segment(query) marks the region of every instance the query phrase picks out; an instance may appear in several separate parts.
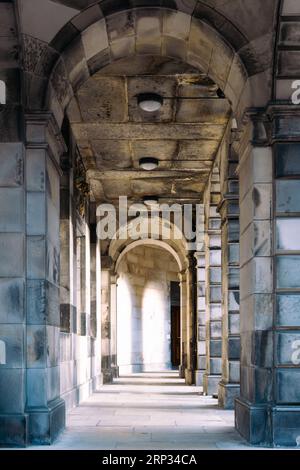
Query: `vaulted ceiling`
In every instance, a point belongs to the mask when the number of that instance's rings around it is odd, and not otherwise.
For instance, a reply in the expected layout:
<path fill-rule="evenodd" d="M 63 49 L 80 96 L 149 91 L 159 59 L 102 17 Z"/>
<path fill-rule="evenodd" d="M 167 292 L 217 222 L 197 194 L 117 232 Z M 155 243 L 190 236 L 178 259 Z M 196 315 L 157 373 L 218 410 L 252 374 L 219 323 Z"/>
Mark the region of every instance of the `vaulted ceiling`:
<path fill-rule="evenodd" d="M 106 67 L 89 79 L 79 90 L 70 106 L 70 118 L 74 135 L 96 200 L 115 201 L 119 196 L 126 195 L 133 201 L 140 201 L 145 195 L 155 195 L 165 202 L 171 201 L 186 202 L 201 199 L 216 154 L 230 117 L 230 106 L 216 85 L 203 73 L 185 64 L 160 57 L 137 56 L 129 59 L 124 59 Z M 159 93 L 165 100 L 159 112 L 149 113 L 144 111 L 138 106 L 137 95 L 148 92 Z M 144 157 L 156 157 L 159 161 L 159 167 L 151 172 L 140 169 L 139 160 Z"/>

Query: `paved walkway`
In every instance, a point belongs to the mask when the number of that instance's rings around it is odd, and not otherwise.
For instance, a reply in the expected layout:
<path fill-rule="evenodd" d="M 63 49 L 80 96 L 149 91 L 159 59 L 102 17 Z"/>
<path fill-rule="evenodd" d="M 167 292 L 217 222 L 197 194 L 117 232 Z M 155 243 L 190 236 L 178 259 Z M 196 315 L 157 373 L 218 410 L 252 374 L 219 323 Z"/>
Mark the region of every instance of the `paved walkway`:
<path fill-rule="evenodd" d="M 202 396 L 200 388 L 185 385 L 175 372 L 136 374 L 118 379 L 111 385 L 105 385 L 85 402 L 70 412 L 67 421 L 67 428 L 51 449 L 131 449 L 162 450 L 181 449 L 185 450 L 208 449 L 249 449 L 234 428 L 234 416 L 232 411 L 219 410 L 216 399 Z"/>

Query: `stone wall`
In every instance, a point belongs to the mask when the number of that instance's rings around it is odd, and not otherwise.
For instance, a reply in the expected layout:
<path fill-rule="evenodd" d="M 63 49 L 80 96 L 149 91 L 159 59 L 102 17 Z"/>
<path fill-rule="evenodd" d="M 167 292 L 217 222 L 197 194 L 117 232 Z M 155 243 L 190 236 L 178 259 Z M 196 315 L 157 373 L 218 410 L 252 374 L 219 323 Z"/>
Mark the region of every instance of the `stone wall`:
<path fill-rule="evenodd" d="M 118 364 L 120 368 L 120 373 L 160 370 L 171 368 L 171 328 L 170 315 L 171 311 L 170 294 L 170 281 L 178 281 L 178 266 L 173 256 L 164 250 L 148 246 L 140 246 L 134 248 L 125 254 L 118 267 L 118 287 L 117 291 L 118 307 L 117 331 L 118 353 Z"/>

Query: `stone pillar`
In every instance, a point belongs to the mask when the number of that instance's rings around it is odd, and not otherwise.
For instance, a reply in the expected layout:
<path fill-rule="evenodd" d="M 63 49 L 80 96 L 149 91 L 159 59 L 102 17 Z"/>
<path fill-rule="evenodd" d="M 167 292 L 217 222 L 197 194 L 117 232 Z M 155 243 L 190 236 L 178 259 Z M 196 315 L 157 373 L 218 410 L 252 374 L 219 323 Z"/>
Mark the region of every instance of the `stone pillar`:
<path fill-rule="evenodd" d="M 236 172 L 238 161 L 234 157 L 235 153 L 230 151 L 227 171 L 228 177 L 225 182 L 226 192 L 220 205 L 220 212 L 222 219 L 222 379 L 219 385 L 219 390 L 218 394 L 219 406 L 226 409 L 234 409 L 234 400 L 239 396 L 240 392 L 240 327 L 239 304 L 239 238 L 240 234 L 239 225 L 239 187 Z"/>
<path fill-rule="evenodd" d="M 74 243 L 75 237 L 74 228 L 72 200 L 73 194 L 73 171 L 70 162 L 70 155 L 64 155 L 61 159 L 61 166 L 62 172 L 60 192 L 60 321 L 61 331 L 65 333 L 71 333 L 76 332 L 76 302 L 74 286 L 75 273 L 74 272 Z"/>
<path fill-rule="evenodd" d="M 118 276 L 114 274 L 111 274 L 110 279 L 110 310 L 111 332 L 111 364 L 112 374 L 114 378 L 119 377 L 119 370 L 117 362 L 117 280 Z"/>
<path fill-rule="evenodd" d="M 196 351 L 196 330 L 195 332 L 196 324 L 196 298 L 195 291 L 196 285 L 195 274 L 195 259 L 192 253 L 188 258 L 189 265 L 187 269 L 185 274 L 187 294 L 186 297 L 186 362 L 185 377 L 186 383 L 190 385 L 195 383 L 195 373 L 196 363 L 195 359 Z"/>
<path fill-rule="evenodd" d="M 299 153 L 300 139 L 300 111 L 295 107 L 274 106 L 269 108 L 265 114 L 251 116 L 247 132 L 252 138 L 252 149 L 247 146 L 241 154 L 240 174 L 241 277 L 241 397 L 236 400 L 236 426 L 240 433 L 252 444 L 291 445 L 299 445 L 300 425 L 300 351 L 299 316 L 298 312 L 300 284 L 299 266 L 300 262 L 299 252 L 300 178 Z"/>
<path fill-rule="evenodd" d="M 103 383 L 111 383 L 113 379 L 112 363 L 111 346 L 111 312 L 110 308 L 111 292 L 111 258 L 106 256 L 102 256 L 101 259 L 101 356 L 103 380 Z"/>
<path fill-rule="evenodd" d="M 26 116 L 26 298 L 27 302 L 26 309 L 27 328 L 26 345 L 26 411 L 28 417 L 28 429 L 29 441 L 33 443 L 50 444 L 63 428 L 65 423 L 65 406 L 60 397 L 59 351 L 60 318 L 59 299 L 59 222 L 60 200 L 60 155 L 64 149 L 60 136 L 59 130 L 50 114 L 36 114 Z M 19 259 L 15 249 L 19 246 L 17 242 L 14 251 L 14 258 Z M 23 253 L 20 258 L 24 259 Z M 8 261 L 8 266 L 12 263 Z"/>
<path fill-rule="evenodd" d="M 221 286 L 221 220 L 217 210 L 220 197 L 220 187 L 218 173 L 213 173 L 210 185 L 210 203 L 206 223 L 206 319 L 206 347 L 206 371 L 204 375 L 203 389 L 205 394 L 215 396 L 218 392 L 218 385 L 221 379 L 222 363 L 222 332 L 221 321 L 222 317 L 221 304 L 222 297 Z"/>
<path fill-rule="evenodd" d="M 187 294 L 186 275 L 186 271 L 182 271 L 179 275 L 180 285 L 180 296 L 181 328 L 181 352 L 180 350 L 181 363 L 179 369 L 179 374 L 181 378 L 185 378 L 185 371 L 187 368 L 187 341 L 186 343 L 187 337 Z"/>
<path fill-rule="evenodd" d="M 1 163 L 0 180 L 0 445 L 23 445 L 27 443 L 28 437 L 28 416 L 25 412 L 26 400 L 26 364 L 25 359 L 26 349 L 25 276 L 25 264 L 26 260 L 25 251 L 25 190 L 24 165 L 25 149 L 23 143 L 19 141 L 18 133 L 14 134 L 14 142 L 7 143 L 8 137 L 1 131 L 0 140 L 0 159 Z M 6 125 L 13 127 L 11 122 Z"/>
<path fill-rule="evenodd" d="M 206 313 L 205 308 L 206 308 L 205 285 L 205 275 L 206 271 L 205 266 L 205 252 L 196 252 L 195 255 L 197 263 L 197 369 L 195 375 L 195 384 L 198 386 L 203 386 L 203 381 L 204 375 L 206 368 Z"/>
<path fill-rule="evenodd" d="M 101 317 L 100 319 L 101 311 L 101 291 L 100 278 L 101 274 L 100 261 L 100 249 L 99 242 L 96 235 L 96 224 L 91 223 L 90 228 L 90 263 L 91 267 L 90 274 L 90 330 L 92 354 L 92 370 L 93 390 L 96 390 L 103 382 L 101 371 L 101 338 L 100 333 Z"/>

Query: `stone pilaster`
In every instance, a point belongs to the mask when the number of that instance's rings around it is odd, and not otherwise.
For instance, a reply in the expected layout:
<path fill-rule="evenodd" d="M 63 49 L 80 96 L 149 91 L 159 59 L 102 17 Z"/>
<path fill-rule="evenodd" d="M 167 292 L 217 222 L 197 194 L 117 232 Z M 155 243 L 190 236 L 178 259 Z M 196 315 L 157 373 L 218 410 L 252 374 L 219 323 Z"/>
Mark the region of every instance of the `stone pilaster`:
<path fill-rule="evenodd" d="M 206 315 L 205 306 L 206 302 L 205 293 L 205 252 L 196 252 L 195 256 L 197 263 L 197 369 L 195 375 L 195 382 L 197 386 L 203 386 L 203 379 L 206 368 Z"/>
<path fill-rule="evenodd" d="M 112 261 L 110 257 L 106 256 L 102 256 L 101 259 L 101 353 L 103 381 L 105 383 L 111 383 L 114 375 L 112 368 L 111 339 L 112 332 L 111 317 L 111 275 Z"/>
<path fill-rule="evenodd" d="M 110 310 L 111 332 L 111 364 L 112 374 L 114 378 L 119 377 L 119 370 L 117 360 L 117 282 L 118 276 L 114 274 L 111 274 L 110 279 Z"/>
<path fill-rule="evenodd" d="M 51 115 L 38 113 L 26 116 L 26 297 L 27 301 L 26 312 L 27 328 L 26 333 L 26 413 L 28 417 L 28 429 L 29 441 L 33 443 L 50 444 L 63 428 L 65 421 L 65 406 L 60 397 L 59 346 L 60 323 L 59 306 L 59 249 L 60 173 L 59 160 L 64 149 L 58 129 Z"/>
<path fill-rule="evenodd" d="M 101 274 L 100 263 L 100 244 L 97 238 L 96 231 L 96 225 L 92 222 L 90 226 L 90 263 L 91 267 L 90 276 L 90 328 L 91 342 L 93 351 L 92 360 L 92 372 L 93 388 L 94 390 L 103 383 L 103 379 L 101 371 L 101 358 L 99 352 L 101 349 L 101 342 L 100 329 L 99 327 L 101 323 L 101 302 L 100 295 L 101 297 L 100 278 Z"/>
<path fill-rule="evenodd" d="M 74 287 L 74 283 L 76 275 L 75 268 L 75 264 L 74 245 L 76 237 L 74 229 L 73 210 L 72 197 L 73 199 L 73 172 L 71 160 L 71 156 L 67 154 L 61 158 L 61 167 L 62 171 L 60 191 L 60 321 L 61 331 L 65 333 L 71 333 L 76 332 L 76 293 Z"/>
<path fill-rule="evenodd" d="M 180 353 L 181 361 L 179 369 L 179 374 L 181 378 L 185 378 L 185 371 L 187 368 L 187 288 L 186 275 L 186 271 L 182 271 L 179 275 L 180 285 L 180 300 L 181 304 L 180 308 L 181 314 L 181 344 Z"/>
<path fill-rule="evenodd" d="M 297 310 L 299 302 L 300 281 L 299 270 L 299 220 L 300 169 L 299 165 L 300 117 L 299 108 L 294 107 L 274 106 L 264 113 L 252 115 L 248 126 L 252 140 L 252 147 L 247 146 L 241 155 L 240 168 L 241 281 L 241 397 L 236 400 L 236 426 L 240 433 L 253 444 L 288 445 L 299 445 L 300 413 L 300 396 L 299 349 L 300 328 Z"/>
<path fill-rule="evenodd" d="M 226 409 L 234 409 L 234 400 L 240 395 L 240 327 L 239 304 L 239 285 L 240 281 L 239 270 L 239 239 L 240 235 L 239 224 L 239 184 L 236 172 L 238 161 L 236 154 L 230 145 L 229 150 L 229 157 L 226 163 L 226 171 L 227 177 L 224 182 L 224 189 L 225 193 L 219 207 L 222 220 L 222 379 L 219 385 L 219 390 L 218 394 L 219 406 Z"/>
<path fill-rule="evenodd" d="M 194 255 L 190 254 L 187 261 L 189 261 L 185 276 L 186 280 L 187 295 L 186 296 L 186 349 L 187 353 L 185 375 L 186 383 L 190 385 L 194 384 L 195 380 L 196 358 L 197 349 L 196 348 L 197 337 L 196 332 L 196 291 L 195 293 L 196 285 L 196 261 Z"/>
<path fill-rule="evenodd" d="M 218 391 L 218 385 L 221 378 L 222 364 L 222 326 L 221 322 L 222 318 L 221 307 L 222 294 L 221 289 L 221 221 L 220 216 L 217 211 L 218 204 L 220 199 L 220 187 L 218 174 L 215 171 L 211 176 L 209 200 L 210 199 L 209 207 L 206 216 L 206 240 L 205 244 L 206 250 L 206 345 L 206 371 L 204 375 L 203 389 L 205 394 L 210 395 L 217 395 Z"/>
<path fill-rule="evenodd" d="M 21 118 L 16 111 L 15 119 L 11 113 L 11 119 L 1 125 L 0 142 L 0 159 L 1 163 L 0 180 L 0 316 L 0 445 L 24 446 L 28 441 L 28 416 L 25 411 L 26 401 L 26 310 L 26 298 L 25 294 L 26 280 L 26 256 L 25 252 L 26 232 L 25 206 L 26 200 L 24 168 L 25 170 L 25 148 L 18 133 L 15 123 Z M 4 124 L 8 127 L 6 132 Z"/>

